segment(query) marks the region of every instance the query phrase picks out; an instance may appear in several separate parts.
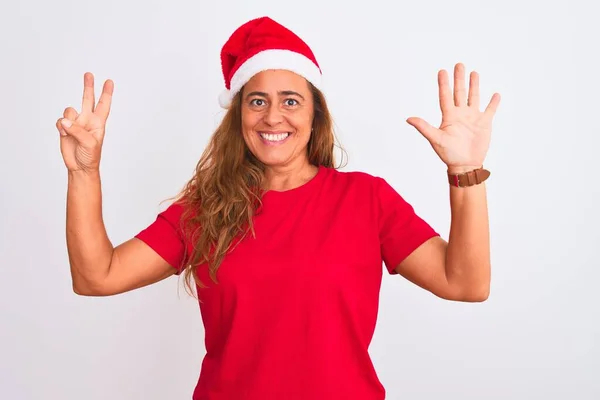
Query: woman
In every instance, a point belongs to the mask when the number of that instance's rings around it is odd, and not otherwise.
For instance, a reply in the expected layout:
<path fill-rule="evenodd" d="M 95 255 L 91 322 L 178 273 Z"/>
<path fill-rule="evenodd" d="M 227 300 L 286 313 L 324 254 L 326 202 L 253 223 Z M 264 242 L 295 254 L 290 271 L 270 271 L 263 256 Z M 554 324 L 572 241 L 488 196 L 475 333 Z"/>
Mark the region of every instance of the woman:
<path fill-rule="evenodd" d="M 443 299 L 472 302 L 486 300 L 490 284 L 490 260 L 485 186 L 482 182 L 490 175 L 482 166 L 489 143 L 492 119 L 500 99 L 495 94 L 484 113 L 479 111 L 478 74 L 471 73 L 468 95 L 465 89 L 463 65 L 456 65 L 453 96 L 444 70 L 438 74 L 443 122 L 438 130 L 417 117 L 407 121 L 425 136 L 448 169 L 452 218 L 449 242 L 443 240 L 384 179 L 359 172 L 341 172 L 334 168 L 332 122 L 320 86 L 321 70 L 310 48 L 292 32 L 269 18 L 257 18 L 239 27 L 223 47 L 221 58 L 226 89 L 219 99 L 227 113 L 198 164 L 196 172 L 176 201 L 133 238 L 113 248 L 103 225 L 99 165 L 105 124 L 110 111 L 113 83 L 107 80 L 97 106 L 94 98 L 92 74 L 85 74 L 81 114 L 69 107 L 56 125 L 61 135 L 61 150 L 68 172 L 67 240 L 74 291 L 80 295 L 101 296 L 114 295 L 157 282 L 174 274 L 184 274 L 191 287 L 195 285 L 205 327 L 206 353 L 193 399 L 382 399 L 386 396 L 369 357 L 368 348 L 375 327 L 383 263 L 391 274 L 401 275 Z"/>

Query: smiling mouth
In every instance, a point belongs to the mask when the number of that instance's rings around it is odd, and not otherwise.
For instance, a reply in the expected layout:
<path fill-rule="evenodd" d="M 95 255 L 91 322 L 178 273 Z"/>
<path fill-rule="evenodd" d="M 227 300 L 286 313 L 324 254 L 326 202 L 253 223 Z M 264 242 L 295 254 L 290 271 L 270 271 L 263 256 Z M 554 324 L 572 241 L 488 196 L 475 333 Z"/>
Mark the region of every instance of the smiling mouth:
<path fill-rule="evenodd" d="M 274 133 L 259 132 L 259 134 L 263 140 L 273 143 L 281 142 L 288 138 L 291 134 L 290 132 Z"/>

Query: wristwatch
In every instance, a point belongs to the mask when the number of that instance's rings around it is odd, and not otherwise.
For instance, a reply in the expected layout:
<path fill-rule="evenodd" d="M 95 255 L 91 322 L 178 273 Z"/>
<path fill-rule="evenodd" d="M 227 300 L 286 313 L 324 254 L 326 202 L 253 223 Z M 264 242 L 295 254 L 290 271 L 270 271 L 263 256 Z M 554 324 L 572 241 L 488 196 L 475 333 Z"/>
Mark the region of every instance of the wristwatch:
<path fill-rule="evenodd" d="M 449 184 L 456 187 L 468 187 L 480 184 L 481 183 L 488 179 L 491 173 L 487 170 L 483 168 L 472 170 L 467 172 L 458 174 L 454 174 L 448 173 Z"/>

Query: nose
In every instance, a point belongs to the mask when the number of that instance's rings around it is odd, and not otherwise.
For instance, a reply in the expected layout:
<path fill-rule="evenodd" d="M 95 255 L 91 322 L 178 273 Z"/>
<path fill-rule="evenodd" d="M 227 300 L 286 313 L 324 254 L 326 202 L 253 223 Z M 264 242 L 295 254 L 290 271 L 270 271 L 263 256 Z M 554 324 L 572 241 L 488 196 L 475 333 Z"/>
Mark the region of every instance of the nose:
<path fill-rule="evenodd" d="M 268 108 L 265 113 L 264 118 L 265 123 L 269 125 L 270 126 L 275 126 L 282 122 L 283 122 L 283 115 L 277 104 L 270 104 Z"/>

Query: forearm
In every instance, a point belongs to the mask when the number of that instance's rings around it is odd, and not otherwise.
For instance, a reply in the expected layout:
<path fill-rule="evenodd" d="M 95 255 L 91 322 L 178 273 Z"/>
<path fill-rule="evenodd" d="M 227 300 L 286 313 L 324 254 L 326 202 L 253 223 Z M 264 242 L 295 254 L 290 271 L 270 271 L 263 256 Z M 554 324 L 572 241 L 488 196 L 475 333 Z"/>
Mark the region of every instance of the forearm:
<path fill-rule="evenodd" d="M 467 300 L 475 300 L 488 298 L 491 274 L 490 257 L 489 220 L 488 216 L 486 191 L 485 182 L 481 184 L 469 187 L 461 188 L 450 186 L 451 225 L 446 257 L 446 273 L 448 284 L 452 286 Z"/>
<path fill-rule="evenodd" d="M 69 172 L 68 181 L 66 220 L 66 238 L 74 289 L 80 291 L 92 287 L 100 282 L 107 276 L 113 253 L 113 247 L 107 235 L 102 216 L 102 204 L 101 185 L 99 173 L 87 173 L 79 172 Z"/>

